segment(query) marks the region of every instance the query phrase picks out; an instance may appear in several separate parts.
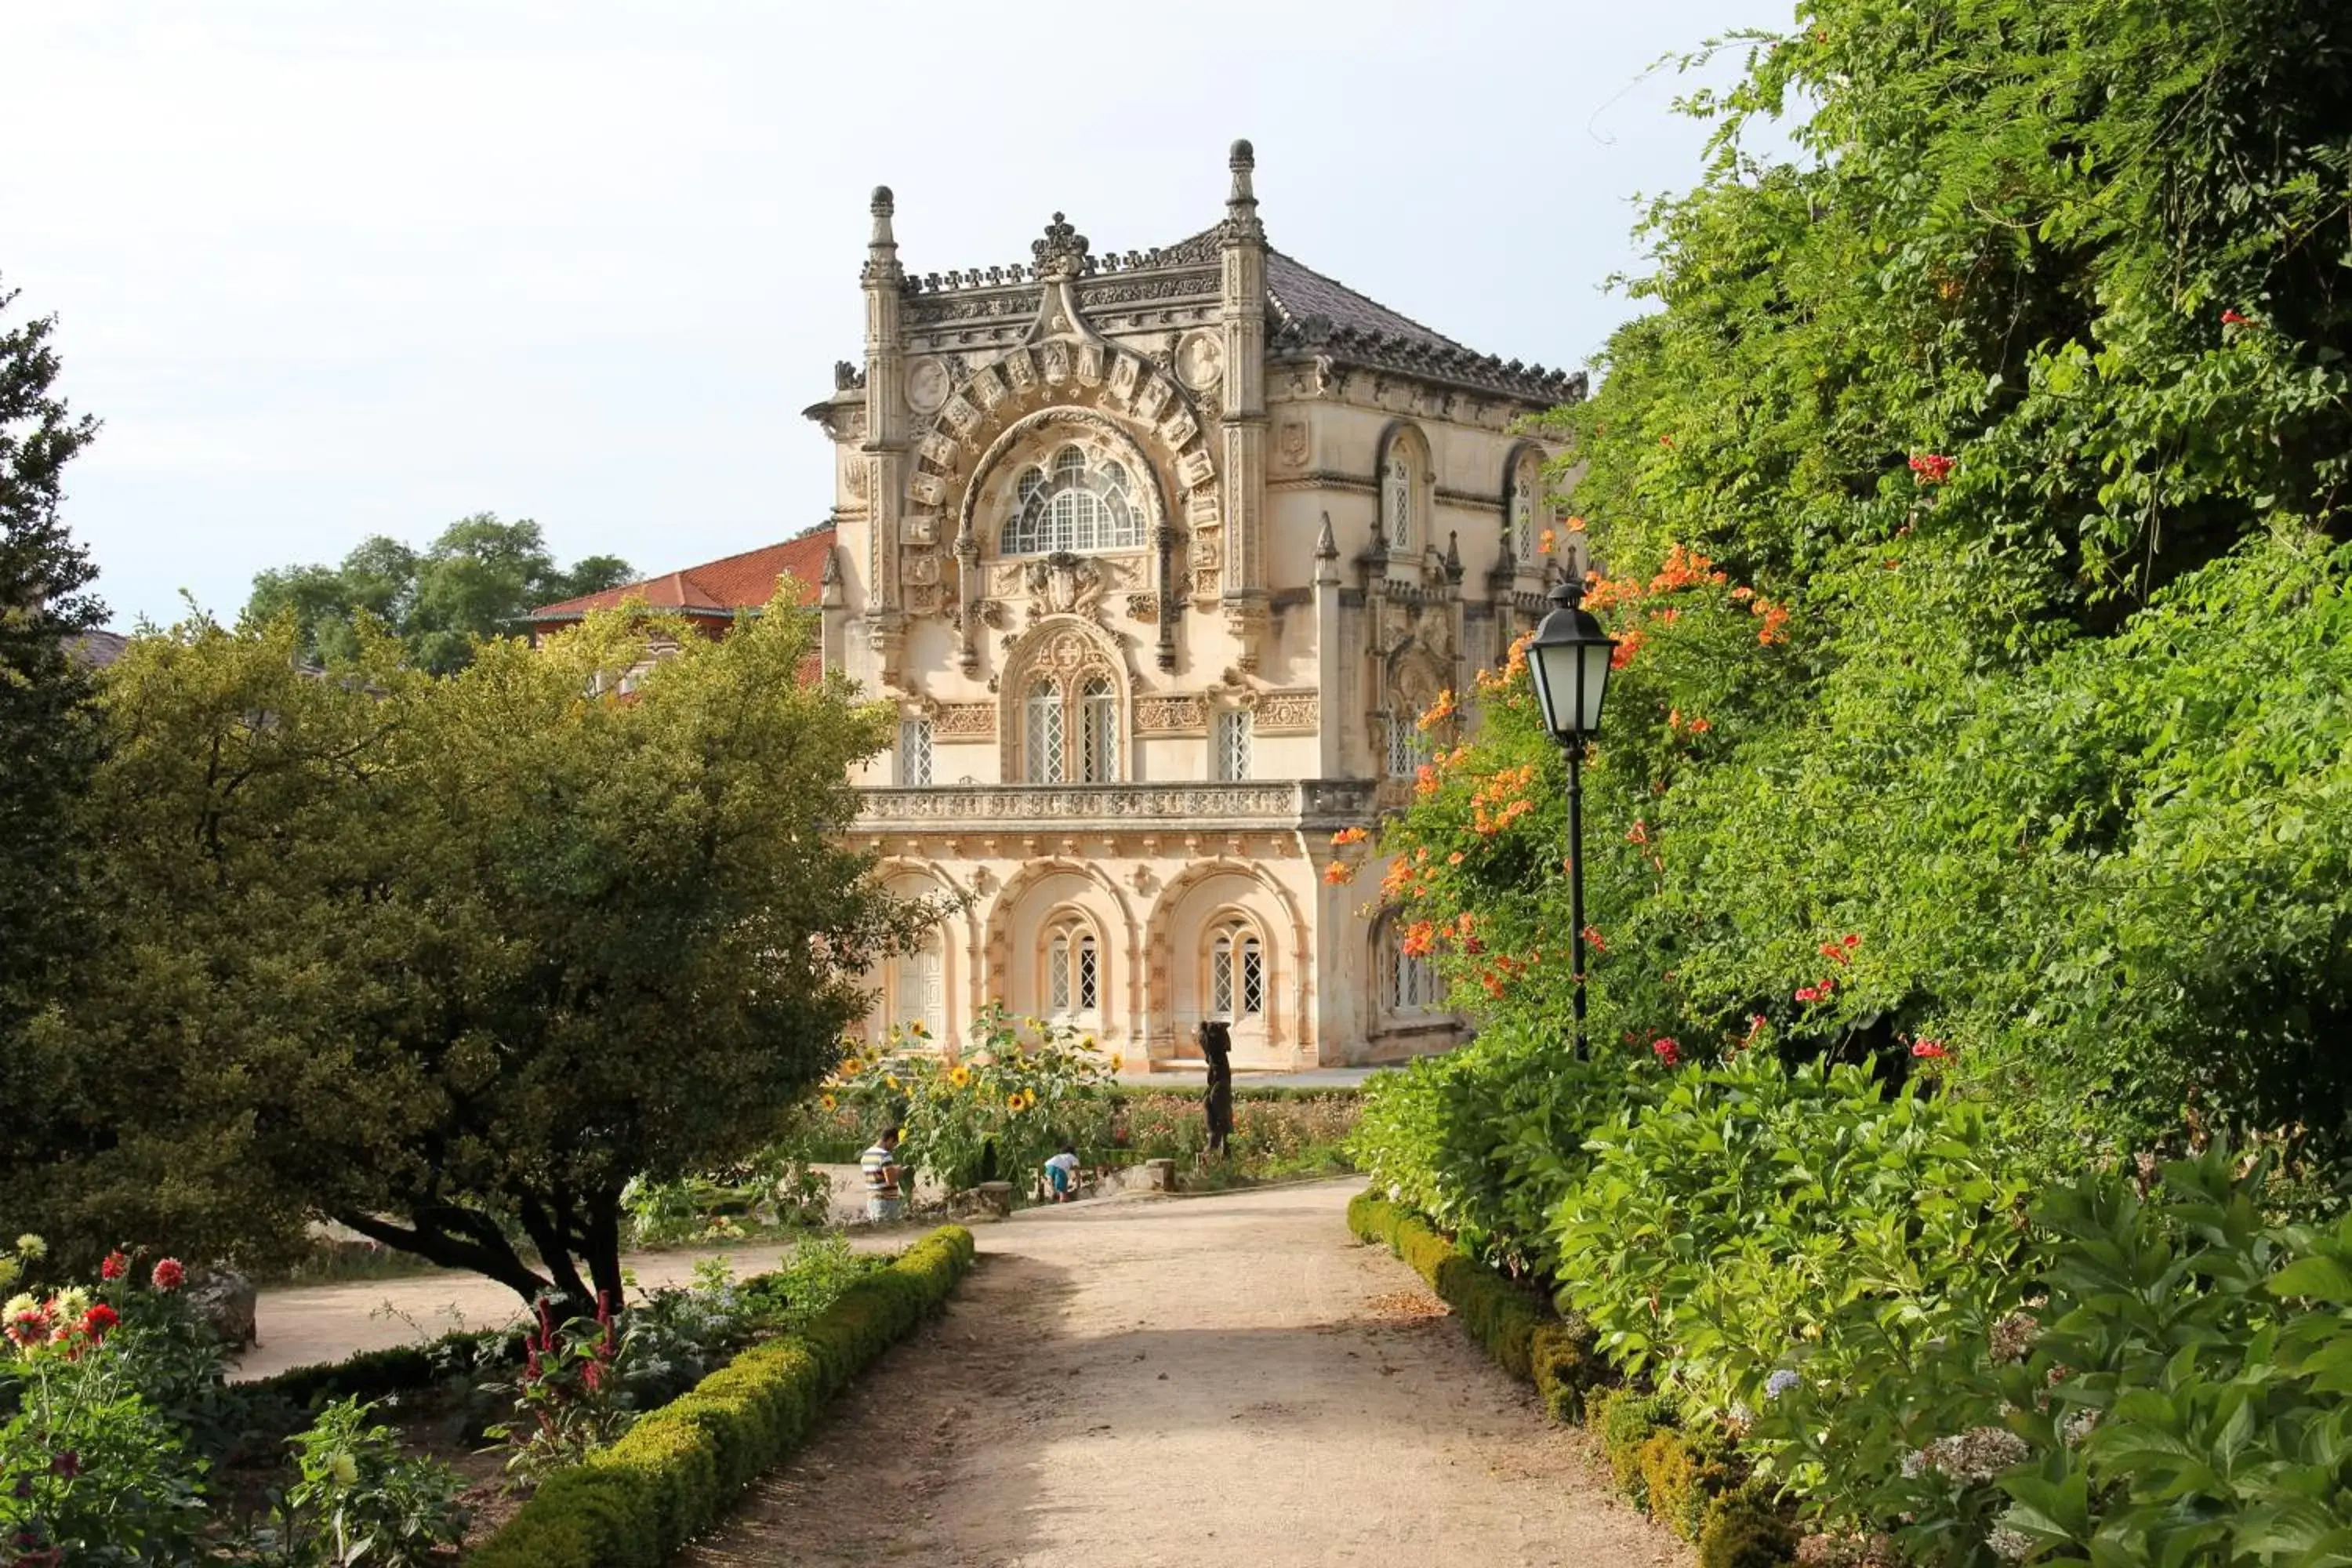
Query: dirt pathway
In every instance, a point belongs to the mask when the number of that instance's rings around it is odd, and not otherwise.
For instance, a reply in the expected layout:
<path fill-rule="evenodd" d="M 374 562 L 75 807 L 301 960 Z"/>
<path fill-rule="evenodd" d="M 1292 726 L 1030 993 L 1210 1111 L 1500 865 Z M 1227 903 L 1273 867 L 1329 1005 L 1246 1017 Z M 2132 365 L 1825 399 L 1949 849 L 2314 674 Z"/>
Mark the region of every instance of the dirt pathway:
<path fill-rule="evenodd" d="M 759 1482 L 733 1521 L 676 1566 L 918 1564 L 1002 1568 L 1128 1568 L 1216 1563 L 1259 1568 L 1350 1563 L 1598 1568 L 1690 1563 L 1686 1548 L 1611 1496 L 1582 1438 L 1545 1424 L 1529 1396 L 1485 1361 L 1412 1272 L 1383 1251 L 1352 1245 L 1342 1221 L 1350 1182 L 1189 1199 L 1125 1199 L 1036 1211 L 979 1230 L 982 1262 L 943 1317 L 866 1374 L 801 1458 Z"/>

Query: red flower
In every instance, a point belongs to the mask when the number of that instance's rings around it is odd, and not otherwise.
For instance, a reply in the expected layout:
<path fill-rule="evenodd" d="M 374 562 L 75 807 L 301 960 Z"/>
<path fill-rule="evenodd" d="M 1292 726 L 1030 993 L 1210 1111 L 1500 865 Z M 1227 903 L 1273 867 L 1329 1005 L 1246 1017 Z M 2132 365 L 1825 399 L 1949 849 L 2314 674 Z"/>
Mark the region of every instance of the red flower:
<path fill-rule="evenodd" d="M 1586 946 L 1595 954 L 1602 954 L 1608 951 L 1607 946 L 1597 928 L 1588 923 L 1583 929 L 1581 934 Z"/>
<path fill-rule="evenodd" d="M 1857 933 L 1848 933 L 1842 940 L 1842 945 L 1848 950 L 1858 948 L 1862 943 L 1862 938 Z"/>
<path fill-rule="evenodd" d="M 1926 453 L 1913 456 L 1908 459 L 1908 465 L 1915 474 L 1915 481 L 1922 486 L 1941 484 L 1948 479 L 1956 464 L 1956 459 L 1945 455 Z"/>
<path fill-rule="evenodd" d="M 184 1265 L 176 1258 L 165 1258 L 157 1262 L 152 1273 L 152 1283 L 156 1289 L 163 1291 L 176 1290 L 184 1283 L 185 1272 Z"/>
<path fill-rule="evenodd" d="M 1950 1053 L 1940 1041 L 1930 1039 L 1922 1039 L 1912 1047 L 1912 1056 L 1920 1058 L 1947 1058 Z"/>
<path fill-rule="evenodd" d="M 1671 1068 L 1680 1066 L 1679 1046 L 1674 1038 L 1662 1037 L 1652 1043 L 1652 1050 L 1663 1065 Z"/>
<path fill-rule="evenodd" d="M 110 1282 L 121 1279 L 129 1272 L 130 1259 L 122 1251 L 117 1250 L 110 1253 L 102 1262 L 100 1269 L 101 1279 Z"/>
<path fill-rule="evenodd" d="M 2245 327 L 2254 324 L 2251 319 L 2234 309 L 2225 309 L 2222 314 L 2222 321 L 2225 326 Z"/>
<path fill-rule="evenodd" d="M 119 1324 L 119 1315 L 114 1309 L 104 1303 L 99 1303 L 90 1307 L 85 1314 L 81 1323 L 82 1332 L 94 1341 L 102 1339 L 107 1331 Z"/>

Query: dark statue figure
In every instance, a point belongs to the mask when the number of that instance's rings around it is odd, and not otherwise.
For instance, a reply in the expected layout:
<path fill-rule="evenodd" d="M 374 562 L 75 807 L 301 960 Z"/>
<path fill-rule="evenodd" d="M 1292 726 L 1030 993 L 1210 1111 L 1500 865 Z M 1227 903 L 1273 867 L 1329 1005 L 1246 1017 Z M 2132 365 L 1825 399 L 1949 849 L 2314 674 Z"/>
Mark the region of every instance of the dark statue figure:
<path fill-rule="evenodd" d="M 1198 1040 L 1209 1070 L 1204 1098 L 1209 1152 L 1223 1155 L 1233 1128 L 1233 1086 L 1230 1061 L 1231 1041 L 1228 1023 L 1212 1020 L 1200 1025 Z"/>

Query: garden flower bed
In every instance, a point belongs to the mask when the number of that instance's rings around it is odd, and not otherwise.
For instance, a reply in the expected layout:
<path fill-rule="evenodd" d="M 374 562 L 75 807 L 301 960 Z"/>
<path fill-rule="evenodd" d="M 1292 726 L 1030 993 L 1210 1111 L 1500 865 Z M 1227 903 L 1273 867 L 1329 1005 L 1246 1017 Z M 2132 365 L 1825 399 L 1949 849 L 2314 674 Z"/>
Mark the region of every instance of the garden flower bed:
<path fill-rule="evenodd" d="M 797 1336 L 840 1339 L 819 1321 L 900 1322 L 896 1309 L 929 1291 L 942 1295 L 970 1259 L 969 1237 L 943 1231 L 897 1260 L 853 1253 L 838 1236 L 797 1246 L 777 1270 L 736 1281 L 711 1268 L 689 1289 L 659 1291 L 568 1323 L 543 1309 L 528 1328 L 461 1334 L 235 1385 L 226 1382 L 228 1348 L 186 1303 L 180 1263 L 110 1256 L 98 1284 L 23 1291 L 6 1303 L 0 1369 L 0 1560 L 14 1568 L 58 1568 L 66 1563 L 305 1564 L 358 1561 L 390 1565 L 455 1562 L 463 1544 L 494 1536 L 530 1495 L 618 1443 L 694 1386 Z M 0 1257 L 0 1289 L 41 1263 L 38 1241 L 28 1237 Z M 877 1317 L 877 1296 L 895 1307 Z"/>

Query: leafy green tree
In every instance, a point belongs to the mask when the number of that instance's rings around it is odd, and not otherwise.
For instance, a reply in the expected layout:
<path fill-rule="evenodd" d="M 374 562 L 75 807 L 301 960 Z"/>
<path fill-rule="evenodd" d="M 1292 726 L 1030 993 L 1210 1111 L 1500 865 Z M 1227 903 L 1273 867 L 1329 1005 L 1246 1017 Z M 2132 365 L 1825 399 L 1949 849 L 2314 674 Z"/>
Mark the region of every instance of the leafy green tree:
<path fill-rule="evenodd" d="M 410 662 L 436 673 L 449 673 L 470 661 L 477 640 L 513 634 L 515 618 L 539 605 L 619 585 L 633 575 L 627 562 L 612 555 L 585 556 L 568 570 L 559 567 L 546 545 L 540 525 L 528 519 L 503 523 L 492 513 L 478 513 L 454 521 L 423 552 L 384 536 L 372 536 L 352 550 L 340 567 L 298 565 L 257 574 L 245 616 L 263 623 L 289 609 L 298 619 L 305 656 L 316 659 L 350 659 L 357 650 L 354 619 L 363 612 L 386 623 L 403 638 Z"/>
<path fill-rule="evenodd" d="M 0 795 L 0 1103 L 8 1121 L 0 1142 L 0 1189 L 57 1152 L 58 1139 L 68 1134 L 76 1075 L 72 1061 L 33 1051 L 25 1034 L 31 1020 L 58 988 L 58 965 L 72 945 L 83 845 L 70 824 L 70 804 L 84 789 L 96 754 L 89 671 L 71 656 L 74 639 L 98 626 L 104 612 L 88 590 L 96 573 L 59 518 L 62 470 L 96 435 L 96 420 L 74 415 L 54 389 L 60 364 L 51 340 L 54 318 L 7 321 L 16 293 L 0 288 L 0 755 L 7 759 Z"/>
<path fill-rule="evenodd" d="M 1574 500 L 1606 570 L 1598 606 L 1626 647 L 1586 804 L 1597 1046 L 1689 1061 L 1765 1039 L 1790 1057 L 1864 1061 L 1996 1099 L 2054 1149 L 2116 1148 L 2234 1125 L 2352 1148 L 2352 14 L 2320 0 L 1994 0 L 1982 4 L 1812 0 L 1785 34 L 1754 37 L 1745 80 L 1693 106 L 1719 128 L 1702 183 L 1651 210 L 1652 268 L 1631 289 L 1661 307 L 1612 337 L 1596 395 L 1554 418 L 1584 469 Z M 1384 848 L 1428 858 L 1391 889 L 1473 1007 L 1512 1040 L 1560 1036 L 1567 990 L 1560 761 L 1513 679 L 1480 698 L 1484 731 L 1444 767 Z M 1581 1161 L 1576 1119 L 1528 1112 L 1513 1171 L 1553 1182 Z M 1757 156 L 1755 129 L 1782 116 L 1794 155 Z"/>
<path fill-rule="evenodd" d="M 789 594 L 721 641 L 681 636 L 675 654 L 652 660 L 653 623 L 604 615 L 538 650 L 506 638 L 447 678 L 415 669 L 389 633 L 361 620 L 352 661 L 308 674 L 293 615 L 232 631 L 202 621 L 131 645 L 104 698 L 116 747 L 91 790 L 90 811 L 111 847 L 102 892 L 111 912 L 70 1026 L 89 1051 L 136 1066 L 118 1093 L 121 1143 L 76 1176 L 95 1216 L 152 1215 L 153 1234 L 264 1248 L 300 1213 L 324 1214 L 388 1245 L 501 1280 L 527 1298 L 551 1288 L 578 1307 L 620 1289 L 621 1192 L 634 1175 L 667 1181 L 748 1156 L 772 1131 L 776 1113 L 834 1068 L 842 1029 L 864 1006 L 857 976 L 925 917 L 882 892 L 844 835 L 855 807 L 847 771 L 883 744 L 887 719 L 839 682 L 798 679 L 815 630 Z"/>

